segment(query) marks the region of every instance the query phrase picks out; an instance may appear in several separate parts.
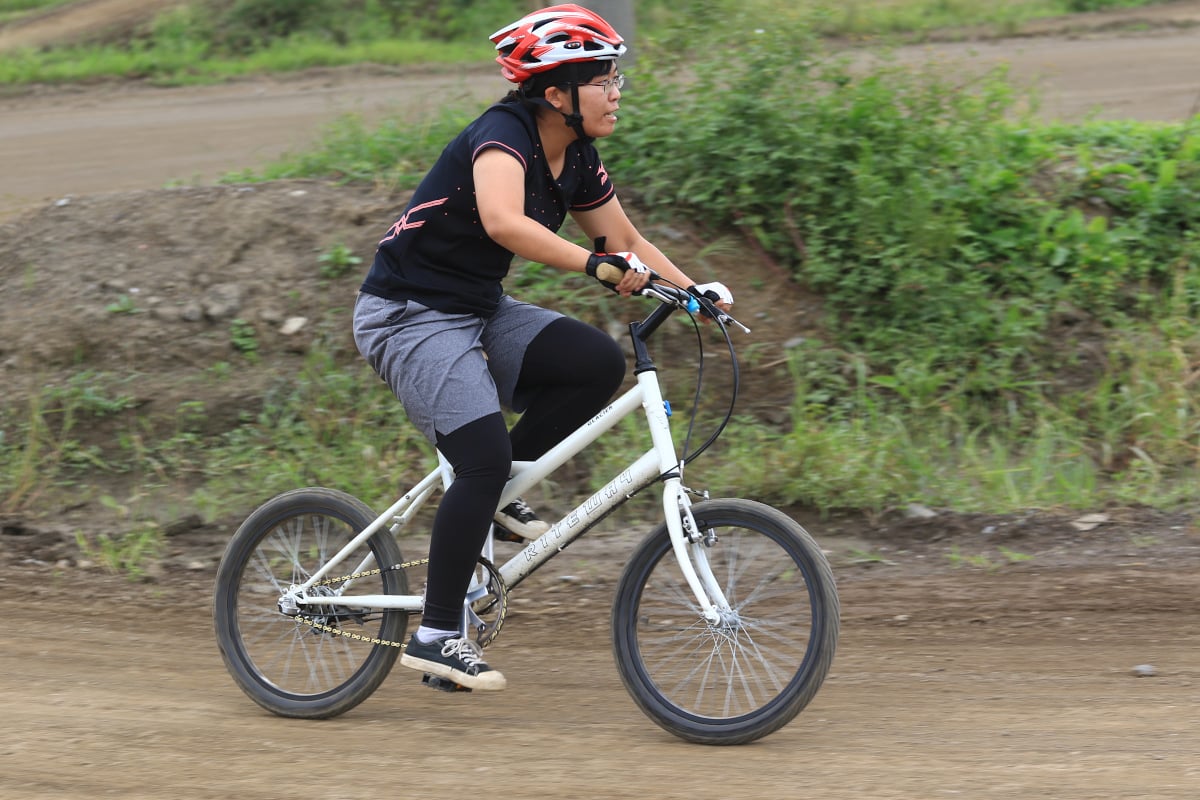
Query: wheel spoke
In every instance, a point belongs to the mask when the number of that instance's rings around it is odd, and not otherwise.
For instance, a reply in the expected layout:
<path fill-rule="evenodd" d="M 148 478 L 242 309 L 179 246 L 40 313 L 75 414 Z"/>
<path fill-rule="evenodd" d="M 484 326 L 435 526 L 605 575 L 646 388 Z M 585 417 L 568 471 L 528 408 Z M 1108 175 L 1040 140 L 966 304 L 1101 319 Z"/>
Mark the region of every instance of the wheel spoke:
<path fill-rule="evenodd" d="M 716 542 L 700 551 L 729 606 L 714 623 L 705 619 L 677 563 L 664 525 L 634 553 L 621 580 L 614 609 L 614 638 L 621 676 L 641 707 L 659 724 L 687 740 L 709 742 L 750 741 L 787 723 L 812 697 L 828 669 L 836 642 L 838 606 L 831 574 L 818 548 L 798 524 L 759 504 L 733 500 L 701 502 L 692 509 L 702 529 L 716 531 Z"/>
<path fill-rule="evenodd" d="M 231 674 L 255 701 L 277 713 L 293 716 L 329 716 L 349 709 L 366 697 L 382 680 L 398 655 L 398 648 L 372 644 L 372 639 L 402 640 L 408 613 L 394 609 L 370 614 L 332 605 L 302 605 L 298 616 L 287 615 L 278 607 L 287 592 L 306 581 L 345 547 L 373 520 L 372 512 L 352 497 L 328 490 L 316 489 L 286 493 L 262 506 L 238 529 L 219 568 L 217 600 L 214 611 L 218 637 Z M 347 554 L 341 564 L 348 570 L 359 564 L 391 565 L 401 561 L 394 541 L 385 530 Z M 355 578 L 354 594 L 407 594 L 407 584 L 401 571 L 366 571 Z M 340 596 L 346 589 L 334 573 L 308 589 L 309 596 Z"/>
<path fill-rule="evenodd" d="M 315 514 L 304 514 L 285 519 L 273 528 L 255 549 L 251 561 L 260 579 L 243 585 L 247 602 L 239 602 L 240 626 L 247 634 L 247 648 L 252 658 L 260 660 L 263 676 L 281 688 L 300 694 L 318 694 L 347 681 L 372 645 L 354 639 L 323 631 L 271 609 L 287 587 L 301 583 L 352 538 L 354 532 L 331 517 Z M 359 588 L 382 592 L 377 575 L 374 584 Z M 257 641 L 252 634 L 257 630 L 264 637 Z"/>
<path fill-rule="evenodd" d="M 679 699 L 682 707 L 704 716 L 731 717 L 754 710 L 781 692 L 794 674 L 804 652 L 804 627 L 793 624 L 811 611 L 803 581 L 780 582 L 777 577 L 785 571 L 798 572 L 782 548 L 768 549 L 758 542 L 748 548 L 742 534 L 724 533 L 718 545 L 707 554 L 711 563 L 723 567 L 713 573 L 725 576 L 723 588 L 737 622 L 708 625 L 700 616 L 699 609 L 681 578 L 667 581 L 658 573 L 677 570 L 671 557 L 665 557 L 656 570 L 653 593 L 648 588 L 642 598 L 642 618 L 692 615 L 692 623 L 684 630 L 662 636 L 660 626 L 642 628 L 638 635 L 643 654 L 653 665 L 652 674 L 668 696 Z M 757 607 L 767 608 L 771 616 L 750 616 Z M 783 568 L 777 562 L 783 557 L 789 561 Z"/>

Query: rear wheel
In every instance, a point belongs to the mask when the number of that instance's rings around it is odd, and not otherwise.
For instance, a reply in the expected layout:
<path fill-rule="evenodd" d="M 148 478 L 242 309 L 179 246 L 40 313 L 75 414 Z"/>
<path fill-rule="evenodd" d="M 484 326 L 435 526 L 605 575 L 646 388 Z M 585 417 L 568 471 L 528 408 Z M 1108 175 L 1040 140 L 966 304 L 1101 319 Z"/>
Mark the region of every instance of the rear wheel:
<path fill-rule="evenodd" d="M 328 718 L 349 711 L 371 695 L 386 677 L 399 654 L 407 628 L 408 612 L 400 610 L 363 610 L 340 606 L 300 606 L 300 615 L 284 613 L 279 602 L 289 588 L 306 580 L 377 517 L 366 505 L 348 494 L 323 488 L 306 488 L 279 495 L 254 511 L 233 536 L 218 568 L 214 604 L 214 621 L 219 647 L 229 672 L 245 693 L 259 705 L 283 717 Z M 385 568 L 402 563 L 399 548 L 389 530 L 374 534 L 333 570 L 333 575 L 313 588 L 317 594 L 408 594 L 404 572 Z M 362 571 L 363 575 L 345 580 L 337 579 Z"/>
<path fill-rule="evenodd" d="M 637 705 L 662 728 L 686 740 L 706 744 L 740 744 L 759 739 L 786 725 L 813 699 L 831 666 L 839 631 L 839 603 L 832 571 L 817 545 L 799 524 L 779 511 L 752 501 L 726 499 L 700 502 L 691 509 L 701 532 L 712 532 L 717 539 L 701 553 L 731 606 L 715 624 L 706 621 L 675 559 L 665 523 L 656 528 L 633 553 L 618 584 L 613 612 L 614 653 L 621 678 Z"/>

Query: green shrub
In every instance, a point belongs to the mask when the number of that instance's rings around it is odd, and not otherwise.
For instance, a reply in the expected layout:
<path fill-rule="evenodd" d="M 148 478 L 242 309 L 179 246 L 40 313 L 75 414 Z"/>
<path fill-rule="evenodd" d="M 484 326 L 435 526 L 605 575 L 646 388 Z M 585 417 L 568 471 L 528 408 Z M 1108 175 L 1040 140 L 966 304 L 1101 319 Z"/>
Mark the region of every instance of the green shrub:
<path fill-rule="evenodd" d="M 606 148 L 608 160 L 625 185 L 636 187 L 645 203 L 704 221 L 715 230 L 731 226 L 827 299 L 842 345 L 866 351 L 874 364 L 886 367 L 930 352 L 981 393 L 1000 391 L 1017 379 L 1035 379 L 1054 362 L 1031 347 L 1056 307 L 1069 302 L 1106 321 L 1118 314 L 1151 314 L 1179 264 L 1196 258 L 1196 240 L 1183 234 L 1196 226 L 1200 195 L 1200 135 L 1174 126 L 1097 123 L 1068 127 L 1039 126 L 1016 113 L 1016 97 L 1002 72 L 990 72 L 963 86 L 960 70 L 887 66 L 867 72 L 825 54 L 800 22 L 756 31 L 749 43 L 721 48 L 726 57 L 689 65 L 645 51 L 623 105 L 627 124 Z M 1195 296 L 1192 278 L 1183 290 Z"/>

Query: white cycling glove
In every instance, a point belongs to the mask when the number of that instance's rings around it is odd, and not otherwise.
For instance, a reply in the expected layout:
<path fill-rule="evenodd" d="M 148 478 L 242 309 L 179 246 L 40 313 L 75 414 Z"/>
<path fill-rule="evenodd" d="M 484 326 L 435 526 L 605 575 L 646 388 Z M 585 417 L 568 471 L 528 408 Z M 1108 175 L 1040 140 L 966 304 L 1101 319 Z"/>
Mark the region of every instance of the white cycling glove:
<path fill-rule="evenodd" d="M 628 268 L 638 274 L 646 274 L 650 272 L 650 268 L 646 265 L 632 252 L 619 252 L 614 254 L 624 259 L 628 263 Z"/>
<path fill-rule="evenodd" d="M 723 284 L 719 282 L 712 282 L 710 283 L 693 285 L 688 291 L 694 294 L 703 297 L 715 303 L 722 302 L 728 305 L 732 305 L 734 301 L 731 291 Z"/>

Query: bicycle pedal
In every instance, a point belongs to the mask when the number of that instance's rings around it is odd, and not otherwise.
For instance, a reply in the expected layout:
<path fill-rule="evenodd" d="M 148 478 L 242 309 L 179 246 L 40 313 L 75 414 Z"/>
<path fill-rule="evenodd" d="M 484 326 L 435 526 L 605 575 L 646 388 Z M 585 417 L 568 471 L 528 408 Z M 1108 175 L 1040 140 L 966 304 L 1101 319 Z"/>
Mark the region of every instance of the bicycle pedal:
<path fill-rule="evenodd" d="M 433 675 L 429 673 L 424 673 L 422 679 L 422 683 L 434 689 L 446 692 L 464 692 L 471 693 L 473 690 L 448 679 Z"/>
<path fill-rule="evenodd" d="M 523 543 L 527 542 L 524 538 L 505 529 L 498 526 L 494 529 L 493 536 L 498 541 L 518 543 Z"/>

